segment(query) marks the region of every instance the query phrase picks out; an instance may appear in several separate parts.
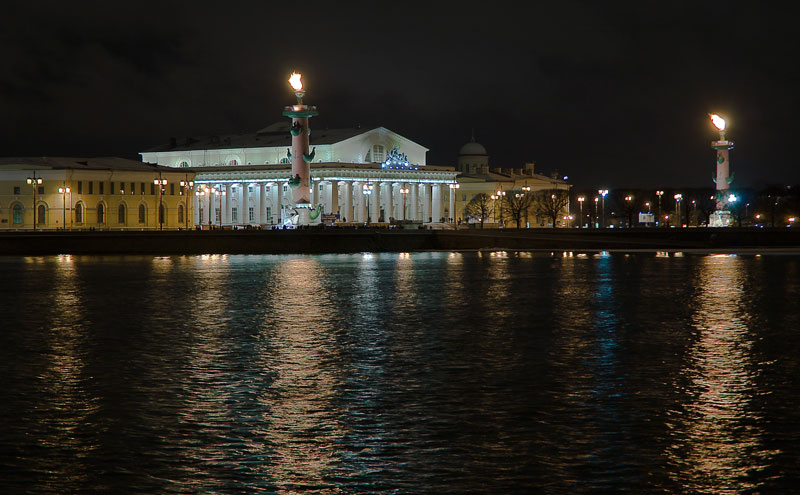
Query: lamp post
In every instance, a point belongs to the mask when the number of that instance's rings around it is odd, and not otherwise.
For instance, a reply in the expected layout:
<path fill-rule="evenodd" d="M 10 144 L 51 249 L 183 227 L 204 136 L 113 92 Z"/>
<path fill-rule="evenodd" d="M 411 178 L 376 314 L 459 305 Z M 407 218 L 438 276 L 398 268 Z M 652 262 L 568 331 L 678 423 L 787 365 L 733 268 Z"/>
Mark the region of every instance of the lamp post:
<path fill-rule="evenodd" d="M 188 211 L 189 213 L 188 204 L 188 196 L 187 189 L 193 189 L 194 181 L 189 181 L 186 175 L 183 181 L 182 179 L 179 183 L 182 189 L 181 193 L 184 197 L 184 205 L 185 209 L 184 213 L 185 219 L 185 227 L 188 232 Z"/>
<path fill-rule="evenodd" d="M 599 201 L 599 197 L 595 196 L 594 201 L 594 212 L 595 224 L 595 228 L 599 228 L 598 206 Z"/>
<path fill-rule="evenodd" d="M 579 202 L 579 206 L 580 218 L 581 224 L 579 228 L 583 228 L 583 224 L 582 207 L 585 197 L 583 196 L 579 196 L 578 195 L 577 200 Z"/>
<path fill-rule="evenodd" d="M 43 179 L 36 176 L 36 172 L 34 169 L 32 177 L 27 177 L 26 182 L 33 187 L 33 230 L 36 231 L 37 211 L 36 197 L 38 186 L 43 183 Z"/>
<path fill-rule="evenodd" d="M 496 194 L 497 198 L 500 202 L 499 227 L 500 225 L 502 228 L 503 222 L 503 199 L 506 195 L 506 192 L 499 188 Z"/>
<path fill-rule="evenodd" d="M 63 195 L 62 221 L 62 229 L 66 230 L 66 195 L 71 192 L 70 188 L 66 186 L 58 188 L 58 192 Z"/>
<path fill-rule="evenodd" d="M 604 204 L 606 195 L 609 193 L 608 189 L 599 189 L 598 192 L 602 198 L 602 212 L 603 228 L 607 227 L 606 226 L 605 208 Z"/>
<path fill-rule="evenodd" d="M 158 187 L 158 207 L 157 212 L 159 219 L 159 230 L 163 230 L 163 204 L 162 206 L 163 190 L 164 187 L 167 183 L 167 179 L 161 179 L 161 175 L 159 172 L 159 179 L 154 179 L 153 183 Z"/>
<path fill-rule="evenodd" d="M 739 198 L 734 194 L 729 194 L 727 198 L 727 201 L 730 206 L 731 204 L 731 209 L 735 209 L 735 205 Z M 741 227 L 741 221 L 740 216 L 737 222 L 737 227 Z"/>
<path fill-rule="evenodd" d="M 402 220 L 405 221 L 406 219 L 406 200 L 407 196 L 409 193 L 409 188 L 407 187 L 401 187 L 399 191 L 402 196 L 403 200 L 403 215 Z"/>
<path fill-rule="evenodd" d="M 661 212 L 661 199 L 664 193 L 664 191 L 663 190 L 659 190 L 655 192 L 658 198 L 658 208 L 657 215 L 660 220 Z"/>
<path fill-rule="evenodd" d="M 368 182 L 362 186 L 362 191 L 366 198 L 367 215 L 366 224 L 370 223 L 370 201 L 374 186 Z"/>
<path fill-rule="evenodd" d="M 681 225 L 680 203 L 682 199 L 682 194 L 678 193 L 674 195 L 674 198 L 676 202 L 676 227 L 680 227 Z"/>

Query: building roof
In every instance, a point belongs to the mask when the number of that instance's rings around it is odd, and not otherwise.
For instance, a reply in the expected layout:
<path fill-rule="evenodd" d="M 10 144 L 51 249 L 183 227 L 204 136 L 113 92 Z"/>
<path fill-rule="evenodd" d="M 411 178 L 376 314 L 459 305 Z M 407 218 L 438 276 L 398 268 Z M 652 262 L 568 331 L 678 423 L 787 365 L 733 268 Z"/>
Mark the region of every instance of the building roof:
<path fill-rule="evenodd" d="M 114 157 L 9 157 L 0 159 L 0 170 L 30 170 L 34 169 L 43 170 L 106 170 L 129 171 L 158 171 L 166 173 L 173 173 L 178 171 L 174 168 L 124 158 Z M 186 169 L 181 169 L 182 173 Z"/>
<path fill-rule="evenodd" d="M 198 150 L 249 148 L 272 147 L 291 147 L 291 136 L 289 132 L 290 122 L 288 121 L 275 123 L 251 134 L 232 134 L 224 135 L 192 136 L 175 140 L 169 143 L 160 145 L 145 151 L 147 152 L 183 151 Z M 350 128 L 338 129 L 314 129 L 312 126 L 310 139 L 313 145 L 325 145 L 337 143 L 373 130 L 373 129 Z"/>
<path fill-rule="evenodd" d="M 460 174 L 457 180 L 468 182 L 511 182 L 529 180 L 554 184 L 567 184 L 567 182 L 561 179 L 549 177 L 541 174 L 514 174 L 491 171 L 478 174 Z"/>
<path fill-rule="evenodd" d="M 488 156 L 487 151 L 484 146 L 476 142 L 472 141 L 463 145 L 460 149 L 458 155 L 461 156 Z"/>

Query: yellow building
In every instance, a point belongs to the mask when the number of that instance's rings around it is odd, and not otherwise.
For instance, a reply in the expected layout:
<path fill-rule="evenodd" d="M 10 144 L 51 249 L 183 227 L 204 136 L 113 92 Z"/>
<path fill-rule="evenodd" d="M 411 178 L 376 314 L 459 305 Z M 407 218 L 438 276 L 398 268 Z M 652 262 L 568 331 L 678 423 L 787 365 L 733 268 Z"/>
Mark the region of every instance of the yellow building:
<path fill-rule="evenodd" d="M 132 230 L 183 229 L 193 228 L 193 190 L 194 172 L 114 157 L 91 158 L 27 157 L 25 158 L 0 158 L 0 230 L 53 230 L 57 229 Z"/>
<path fill-rule="evenodd" d="M 488 154 L 483 146 L 476 142 L 473 135 L 472 139 L 460 149 L 456 169 L 460 173 L 457 178 L 458 188 L 455 192 L 455 211 L 458 217 L 466 221 L 465 208 L 473 198 L 482 193 L 496 198 L 497 205 L 492 205 L 492 216 L 484 220 L 489 224 L 509 224 L 508 219 L 501 221 L 499 204 L 503 195 L 510 191 L 517 193 L 535 194 L 540 191 L 557 189 L 569 191 L 570 185 L 564 180 L 555 176 L 550 177 L 535 173 L 533 163 L 528 163 L 522 168 L 490 168 Z M 528 220 L 532 226 L 550 226 L 552 222 L 551 218 L 536 217 L 534 208 L 529 208 Z M 568 219 L 560 219 L 556 225 L 569 225 Z M 569 203 L 563 208 L 564 216 L 568 215 Z"/>

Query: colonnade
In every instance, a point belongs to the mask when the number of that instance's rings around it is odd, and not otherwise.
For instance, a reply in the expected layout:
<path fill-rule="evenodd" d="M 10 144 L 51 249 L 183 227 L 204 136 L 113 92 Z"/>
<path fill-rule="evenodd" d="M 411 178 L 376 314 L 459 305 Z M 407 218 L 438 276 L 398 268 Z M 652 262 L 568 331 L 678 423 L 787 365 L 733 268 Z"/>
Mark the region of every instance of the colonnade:
<path fill-rule="evenodd" d="M 324 214 L 339 214 L 339 222 L 389 222 L 390 219 L 429 222 L 453 222 L 455 198 L 447 183 L 356 180 L 321 180 L 313 180 L 312 191 L 312 205 L 323 204 Z M 195 194 L 194 225 L 272 225 L 281 224 L 293 207 L 291 191 L 286 181 L 223 182 L 204 181 L 195 183 L 200 187 L 210 186 L 202 196 Z M 217 193 L 209 192 L 212 186 Z M 444 205 L 446 196 L 449 201 Z"/>

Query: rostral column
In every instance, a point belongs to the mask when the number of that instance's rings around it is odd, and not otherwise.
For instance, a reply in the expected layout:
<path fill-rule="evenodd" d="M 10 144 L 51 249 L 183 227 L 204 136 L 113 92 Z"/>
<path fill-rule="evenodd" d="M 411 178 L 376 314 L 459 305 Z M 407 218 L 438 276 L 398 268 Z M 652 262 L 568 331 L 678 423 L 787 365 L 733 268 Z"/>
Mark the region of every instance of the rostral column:
<path fill-rule="evenodd" d="M 309 118 L 318 115 L 316 107 L 303 104 L 302 99 L 305 93 L 301 79 L 301 74 L 292 73 L 289 82 L 293 89 L 297 99 L 297 104 L 285 107 L 282 114 L 292 118 L 292 124 L 290 131 L 292 136 L 290 156 L 291 162 L 291 176 L 288 184 L 292 190 L 292 200 L 298 214 L 297 225 L 308 225 L 310 221 L 309 214 L 313 206 L 311 202 L 312 194 L 311 185 L 310 165 L 314 158 L 315 150 L 309 153 L 309 137 L 310 133 Z"/>

